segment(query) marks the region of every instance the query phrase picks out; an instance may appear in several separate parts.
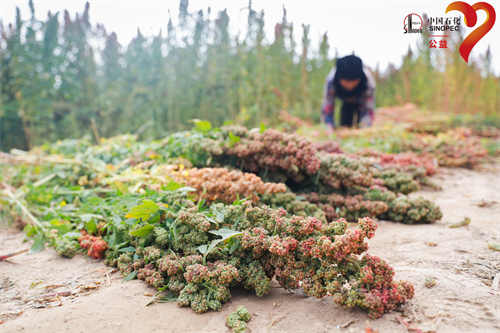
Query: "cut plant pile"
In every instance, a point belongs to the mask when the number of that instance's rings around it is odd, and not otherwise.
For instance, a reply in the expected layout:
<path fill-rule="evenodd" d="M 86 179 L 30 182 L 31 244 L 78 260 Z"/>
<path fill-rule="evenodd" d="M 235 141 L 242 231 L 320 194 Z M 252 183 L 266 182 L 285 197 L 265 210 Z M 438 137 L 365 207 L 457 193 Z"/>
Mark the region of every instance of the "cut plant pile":
<path fill-rule="evenodd" d="M 384 168 L 395 168 L 399 171 L 404 171 L 408 168 L 425 168 L 425 175 L 434 174 L 438 166 L 476 168 L 483 162 L 491 160 L 491 156 L 498 156 L 500 152 L 500 127 L 497 115 L 487 117 L 480 115 L 463 115 L 457 116 L 447 113 L 418 109 L 414 104 L 376 109 L 375 124 L 371 128 L 357 129 L 346 129 L 340 128 L 335 131 L 335 142 L 330 141 L 332 137 L 327 137 L 324 130 L 313 126 L 304 126 L 297 131 L 306 137 L 325 141 L 314 143 L 318 150 L 327 152 L 348 153 L 372 158 L 373 162 Z"/>
<path fill-rule="evenodd" d="M 297 195 L 315 192 L 323 194 L 339 194 L 345 199 L 358 195 L 363 197 L 369 207 L 377 206 L 368 211 L 374 217 L 387 211 L 379 208 L 381 204 L 373 201 L 382 201 L 393 207 L 397 206 L 393 201 L 398 197 L 398 193 L 407 194 L 419 190 L 419 184 L 415 179 L 422 171 L 417 170 L 412 173 L 390 169 L 379 171 L 369 159 L 341 154 L 319 153 L 311 142 L 295 134 L 285 134 L 272 129 L 256 131 L 250 131 L 240 126 L 225 126 L 214 130 L 207 126 L 205 131 L 200 124 L 197 132 L 185 132 L 172 135 L 163 142 L 164 147 L 176 147 L 168 152 L 171 158 L 187 158 L 193 165 L 237 168 L 257 174 L 264 180 L 279 183 L 284 183 Z M 440 209 L 427 200 L 406 198 L 408 210 L 400 206 L 397 214 L 385 215 L 394 217 L 398 221 L 407 223 L 424 222 L 433 222 L 441 218 Z M 352 204 L 349 209 L 343 210 L 337 206 L 327 208 L 337 208 L 334 214 L 327 214 L 330 222 L 339 217 L 344 217 L 352 221 L 367 215 L 366 210 Z M 275 199 L 271 196 L 266 196 L 263 201 L 275 205 L 281 199 Z M 408 214 L 409 206 L 420 210 L 418 214 Z M 305 205 L 297 202 L 292 209 L 290 201 L 290 210 L 295 210 L 295 206 Z M 312 206 L 308 211 L 315 211 Z"/>
<path fill-rule="evenodd" d="M 209 202 L 221 201 L 227 203 L 231 203 L 237 200 L 239 196 L 249 198 L 255 203 L 259 201 L 259 195 L 285 192 L 287 187 L 283 184 L 269 183 L 264 183 L 257 175 L 250 173 L 245 173 L 235 170 L 230 170 L 223 168 L 206 168 L 196 169 L 198 168 L 185 169 L 170 165 L 163 165 L 159 172 L 178 182 L 196 189 L 197 198 L 206 198 Z"/>
<path fill-rule="evenodd" d="M 120 269 L 126 280 L 138 278 L 168 295 L 155 294 L 155 302 L 175 301 L 181 306 L 190 306 L 198 313 L 219 309 L 231 297 L 229 287 L 243 287 L 263 297 L 270 289 L 270 282 L 274 277 L 287 291 L 300 288 L 312 297 L 331 297 L 343 307 L 363 307 L 373 319 L 414 297 L 413 286 L 410 282 L 393 280 L 394 270 L 381 259 L 366 253 L 368 246 L 364 240 L 374 236 L 377 225 L 371 218 L 378 217 L 406 223 L 431 223 L 441 218 L 442 214 L 436 205 L 423 198 L 411 199 L 404 195 L 417 190 L 419 185 L 407 172 L 392 169 L 379 171 L 368 158 L 320 152 L 309 141 L 295 134 L 286 134 L 271 129 L 249 130 L 234 125 L 213 129 L 208 122 L 197 122 L 194 131 L 173 134 L 161 142 L 140 143 L 131 135 L 102 140 L 99 146 L 84 140 L 68 140 L 26 152 L 15 151 L 4 156 L 8 163 L 1 167 L 4 197 L 1 202 L 3 215 L 16 220 L 28 216 L 27 234 L 35 240 L 31 252 L 42 251 L 46 245 L 53 246 L 59 254 L 70 258 L 80 252 Z M 359 222 L 356 228 L 348 229 L 346 220 Z"/>
<path fill-rule="evenodd" d="M 403 105 L 390 107 L 381 108 L 377 109 L 377 115 L 375 119 L 375 126 L 393 125 L 400 123 L 409 124 L 407 130 L 412 132 L 434 134 L 447 131 L 461 126 L 470 128 L 472 134 L 481 137 L 500 137 L 500 130 L 493 120 L 499 120 L 479 114 L 463 114 L 458 116 L 454 116 L 446 112 L 438 112 L 431 110 L 423 110 L 418 108 L 415 104 L 408 103 Z"/>

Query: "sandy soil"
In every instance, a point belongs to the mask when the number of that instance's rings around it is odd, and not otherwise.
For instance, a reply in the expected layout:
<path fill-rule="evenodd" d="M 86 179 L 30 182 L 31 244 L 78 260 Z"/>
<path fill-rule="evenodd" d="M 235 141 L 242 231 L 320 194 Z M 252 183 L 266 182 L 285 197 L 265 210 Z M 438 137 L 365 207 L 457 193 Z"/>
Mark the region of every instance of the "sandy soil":
<path fill-rule="evenodd" d="M 224 324 L 228 314 L 239 305 L 245 305 L 253 315 L 248 327 L 254 332 L 364 332 L 367 319 L 372 329 L 381 332 L 408 332 L 407 327 L 398 321 L 398 317 L 425 332 L 500 332 L 500 290 L 494 290 L 491 285 L 495 274 L 500 274 L 500 253 L 487 248 L 488 241 L 500 240 L 500 178 L 498 172 L 482 172 L 458 169 L 443 169 L 432 180 L 444 187 L 442 191 L 421 191 L 412 195 L 420 195 L 438 202 L 444 214 L 442 221 L 432 225 L 406 225 L 380 221 L 376 236 L 370 242 L 370 253 L 380 256 L 394 266 L 397 278 L 415 283 L 416 297 L 397 312 L 385 315 L 379 320 L 371 320 L 360 310 L 345 310 L 334 304 L 331 298 L 316 299 L 285 291 L 275 282 L 269 294 L 260 299 L 246 290 L 232 290 L 232 300 L 224 305 L 222 311 L 197 315 L 189 308 L 180 308 L 174 303 L 156 303 L 146 306 L 155 290 L 136 280 L 124 283 L 119 272 L 106 274 L 111 270 L 100 261 L 94 261 L 80 255 L 70 260 L 59 257 L 50 249 L 33 256 L 22 254 L 0 264 L 0 332 L 230 332 Z M 4 230 L 0 233 L 1 238 L 0 253 L 5 253 L 28 246 L 22 233 Z M 43 294 L 72 290 L 73 295 L 48 302 L 42 299 Z M 458 228 L 448 228 L 449 224 L 463 220 L 464 216 L 471 217 L 471 225 Z M 428 289 L 424 284 L 426 277 L 434 278 L 437 285 Z"/>

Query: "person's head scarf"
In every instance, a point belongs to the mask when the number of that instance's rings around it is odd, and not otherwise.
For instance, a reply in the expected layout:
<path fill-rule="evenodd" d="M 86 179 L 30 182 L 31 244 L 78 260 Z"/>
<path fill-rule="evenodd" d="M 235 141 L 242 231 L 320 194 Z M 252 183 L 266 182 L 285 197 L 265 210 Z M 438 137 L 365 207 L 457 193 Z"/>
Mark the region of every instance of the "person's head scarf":
<path fill-rule="evenodd" d="M 364 73 L 362 60 L 358 57 L 354 55 L 350 55 L 342 58 L 337 59 L 336 66 L 336 70 L 334 78 L 332 84 L 336 92 L 336 95 L 340 98 L 347 98 L 361 95 L 367 88 L 367 79 Z M 339 79 L 351 80 L 355 80 L 359 78 L 360 80 L 359 84 L 351 91 L 346 91 L 340 84 Z"/>

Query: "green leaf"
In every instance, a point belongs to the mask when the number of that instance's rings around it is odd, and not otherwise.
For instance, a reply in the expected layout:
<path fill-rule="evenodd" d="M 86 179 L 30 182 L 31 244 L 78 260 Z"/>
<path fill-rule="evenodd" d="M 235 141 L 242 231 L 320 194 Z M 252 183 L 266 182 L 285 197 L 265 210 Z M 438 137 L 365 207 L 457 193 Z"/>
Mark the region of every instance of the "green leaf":
<path fill-rule="evenodd" d="M 214 240 L 209 244 L 211 245 L 202 245 L 197 248 L 204 256 L 205 257 L 220 243 L 229 239 L 237 235 L 241 235 L 243 233 L 242 232 L 224 228 L 220 228 L 222 229 L 212 231 L 208 231 L 211 233 L 222 237 L 222 239 L 218 239 Z"/>
<path fill-rule="evenodd" d="M 223 126 L 231 125 L 235 122 L 234 121 L 228 120 L 223 122 Z"/>
<path fill-rule="evenodd" d="M 60 171 L 55 173 L 57 174 L 56 175 L 62 179 L 66 179 L 67 175 L 64 171 Z"/>
<path fill-rule="evenodd" d="M 204 121 L 197 119 L 193 119 L 189 121 L 195 123 L 195 129 L 200 132 L 205 133 L 211 130 L 212 128 L 212 126 L 210 122 L 208 121 Z"/>
<path fill-rule="evenodd" d="M 30 248 L 30 250 L 29 254 L 35 254 L 40 252 L 44 250 L 45 248 L 45 244 L 47 241 L 46 237 L 43 235 L 38 236 L 40 237 L 36 237 L 34 242 Z"/>
<path fill-rule="evenodd" d="M 104 231 L 110 226 L 111 222 L 107 222 L 104 226 L 101 227 L 103 228 L 100 228 L 100 231 Z"/>
<path fill-rule="evenodd" d="M 211 233 L 215 235 L 221 236 L 222 237 L 221 241 L 222 240 L 228 239 L 234 236 L 242 234 L 242 232 L 241 231 L 237 231 L 226 228 L 220 228 L 222 229 L 209 231 Z"/>
<path fill-rule="evenodd" d="M 133 207 L 130 211 L 125 217 L 130 218 L 142 219 L 143 221 L 149 219 L 150 215 L 158 211 L 160 208 L 157 204 L 150 200 L 146 199 L 147 200 L 144 200 L 142 205 L 137 206 Z"/>
<path fill-rule="evenodd" d="M 144 237 L 148 235 L 153 231 L 154 227 L 155 226 L 151 225 L 148 224 L 134 231 L 130 231 L 130 234 L 134 236 L 143 238 Z"/>
<path fill-rule="evenodd" d="M 217 215 L 216 213 L 215 217 L 217 221 L 217 222 L 222 223 L 224 222 L 225 214 L 221 212 L 217 212 Z"/>
<path fill-rule="evenodd" d="M 212 218 L 204 214 L 205 218 L 210 222 L 215 224 L 218 225 L 218 223 Z"/>
<path fill-rule="evenodd" d="M 127 282 L 134 279 L 136 276 L 138 272 L 137 271 L 133 271 L 133 272 L 126 276 L 122 281 L 122 283 L 125 282 Z"/>
<path fill-rule="evenodd" d="M 172 180 L 165 186 L 163 186 L 163 190 L 168 191 L 173 191 L 179 189 L 183 187 L 184 186 Z"/>
<path fill-rule="evenodd" d="M 166 289 L 166 286 L 160 288 L 157 290 L 159 290 L 146 305 L 147 306 L 151 304 L 155 301 L 157 296 Z"/>
<path fill-rule="evenodd" d="M 126 224 L 131 226 L 135 224 L 136 224 L 137 220 L 138 219 L 132 218 L 130 218 L 125 221 Z"/>
<path fill-rule="evenodd" d="M 233 223 L 233 228 L 236 228 L 240 221 L 241 221 L 243 216 L 240 216 L 236 222 L 235 223 L 234 225 Z"/>
<path fill-rule="evenodd" d="M 28 224 L 23 228 L 23 232 L 25 232 L 27 236 L 31 237 L 37 234 L 37 229 L 30 224 Z"/>
<path fill-rule="evenodd" d="M 246 201 L 252 197 L 250 196 L 246 198 L 240 199 L 239 200 L 239 195 L 237 195 L 237 199 L 234 203 L 233 201 L 233 206 L 242 205 L 240 204 Z"/>
<path fill-rule="evenodd" d="M 205 210 L 204 205 L 205 205 L 206 199 L 202 199 L 200 200 L 199 200 L 197 205 L 198 209 L 198 212 L 201 212 Z"/>
<path fill-rule="evenodd" d="M 174 224 L 173 222 L 171 228 L 171 233 L 173 237 L 175 242 L 177 243 L 178 237 L 178 232 L 177 225 L 174 220 Z"/>
<path fill-rule="evenodd" d="M 188 192 L 198 191 L 196 189 L 191 187 L 186 186 L 181 188 L 180 187 L 179 191 Z"/>
<path fill-rule="evenodd" d="M 217 245 L 223 241 L 223 239 L 218 239 L 220 240 L 213 240 L 208 247 L 205 253 L 204 252 L 204 257 L 206 257 Z"/>
<path fill-rule="evenodd" d="M 116 246 L 116 239 L 117 233 L 112 233 L 114 234 L 107 235 L 103 238 L 108 244 L 111 247 L 115 249 L 120 248 Z"/>
<path fill-rule="evenodd" d="M 116 250 L 121 248 L 123 246 L 129 243 L 127 242 L 129 241 L 126 241 L 118 244 L 114 243 L 112 244 L 115 244 L 111 247 Z M 111 235 L 113 236 L 117 235 L 115 234 Z"/>
<path fill-rule="evenodd" d="M 232 146 L 236 143 L 241 141 L 241 138 L 238 136 L 233 135 L 233 134 L 230 130 L 229 134 L 230 142 L 230 146 Z"/>
<path fill-rule="evenodd" d="M 29 287 L 29 289 L 33 289 L 34 288 L 39 284 L 43 283 L 43 281 L 36 281 L 38 282 L 33 281 L 32 282 Z"/>
<path fill-rule="evenodd" d="M 149 221 L 151 224 L 158 223 L 161 217 L 162 216 L 158 215 L 156 216 Z"/>
<path fill-rule="evenodd" d="M 201 245 L 197 248 L 198 252 L 199 250 L 201 254 L 203 254 L 207 253 L 208 247 L 208 245 L 203 244 L 205 245 Z"/>
<path fill-rule="evenodd" d="M 261 122 L 260 127 L 260 134 L 261 134 L 266 130 L 266 126 L 265 126 L 264 122 Z"/>
<path fill-rule="evenodd" d="M 217 206 L 213 205 L 210 208 L 210 210 L 215 220 L 212 220 L 207 217 L 208 220 L 212 222 L 217 224 L 219 223 L 223 223 L 225 218 L 226 213 L 225 209 L 219 210 L 218 210 Z"/>
<path fill-rule="evenodd" d="M 120 252 L 132 252 L 132 253 L 136 251 L 135 247 L 130 246 L 128 247 L 127 247 L 119 249 Z"/>
<path fill-rule="evenodd" d="M 153 303 L 157 300 L 159 303 L 174 302 L 178 300 L 179 295 L 169 292 L 163 296 L 157 296 L 166 289 L 166 286 L 163 287 L 158 289 L 159 290 L 146 305 L 147 306 Z M 158 297 L 158 301 L 157 299 Z"/>
<path fill-rule="evenodd" d="M 85 228 L 88 232 L 92 234 L 97 233 L 97 224 L 94 220 L 90 220 L 92 221 L 85 223 Z"/>
<path fill-rule="evenodd" d="M 78 238 L 82 236 L 83 235 L 79 232 L 73 231 L 69 231 L 71 232 L 68 232 L 62 235 L 63 238 Z"/>
<path fill-rule="evenodd" d="M 113 222 L 117 224 L 121 224 L 119 223 L 123 222 L 120 216 L 115 214 L 113 217 Z"/>
<path fill-rule="evenodd" d="M 120 193 L 120 195 L 124 193 L 129 193 L 129 190 L 128 185 L 125 184 L 120 182 L 115 181 L 113 184 L 117 191 L 117 194 Z"/>
<path fill-rule="evenodd" d="M 99 197 L 93 197 L 91 198 L 90 198 L 86 201 L 92 205 L 98 205 L 100 204 L 105 200 Z"/>
<path fill-rule="evenodd" d="M 230 249 L 230 253 L 231 255 L 234 251 L 238 249 L 240 244 L 240 240 L 238 238 L 232 245 Z"/>
<path fill-rule="evenodd" d="M 175 302 L 178 298 L 180 296 L 174 293 L 169 293 L 167 294 L 158 298 L 160 298 L 158 302 L 160 303 Z"/>
<path fill-rule="evenodd" d="M 93 214 L 83 214 L 79 216 L 82 221 L 85 222 L 90 222 L 93 218 Z"/>

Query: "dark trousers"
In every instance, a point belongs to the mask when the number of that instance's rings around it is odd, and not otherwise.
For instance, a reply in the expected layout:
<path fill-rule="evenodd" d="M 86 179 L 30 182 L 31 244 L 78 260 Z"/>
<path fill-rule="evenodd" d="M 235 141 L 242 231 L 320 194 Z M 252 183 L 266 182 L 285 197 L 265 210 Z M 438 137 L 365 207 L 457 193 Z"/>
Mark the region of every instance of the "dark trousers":
<path fill-rule="evenodd" d="M 355 103 L 346 103 L 344 102 L 341 109 L 340 126 L 351 127 L 354 125 L 354 120 L 358 125 L 360 121 L 359 107 L 359 104 Z"/>

